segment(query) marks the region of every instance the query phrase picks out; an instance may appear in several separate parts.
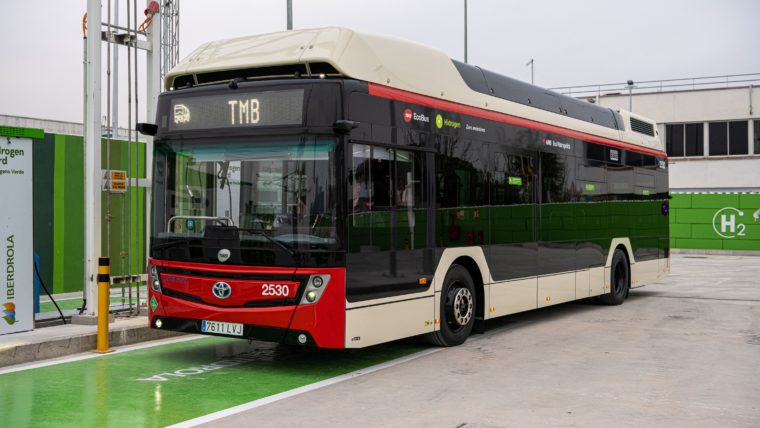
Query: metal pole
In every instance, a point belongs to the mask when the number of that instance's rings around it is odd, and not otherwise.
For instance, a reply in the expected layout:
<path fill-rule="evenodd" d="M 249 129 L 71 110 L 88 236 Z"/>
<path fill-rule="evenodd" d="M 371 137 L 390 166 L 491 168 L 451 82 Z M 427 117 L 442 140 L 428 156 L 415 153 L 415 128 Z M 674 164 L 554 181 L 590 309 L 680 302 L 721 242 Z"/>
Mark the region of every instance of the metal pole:
<path fill-rule="evenodd" d="M 102 9 L 100 0 L 88 0 L 87 7 L 88 13 L 87 50 L 88 56 L 87 65 L 85 150 L 85 262 L 85 281 L 84 288 L 88 303 L 88 315 L 98 315 L 98 290 L 96 279 L 98 268 L 98 261 L 101 251 L 101 140 L 101 35 Z"/>
<path fill-rule="evenodd" d="M 118 138 L 118 129 L 119 101 L 118 94 L 119 70 L 118 61 L 119 45 L 114 43 L 112 58 L 112 107 L 111 105 L 112 116 L 111 125 L 113 138 Z M 114 0 L 114 22 L 118 27 L 119 23 L 119 0 Z M 117 34 L 119 30 L 110 30 Z"/>
<path fill-rule="evenodd" d="M 468 64 L 468 26 L 467 22 L 468 20 L 467 16 L 468 8 L 467 0 L 464 0 L 464 62 Z"/>
<path fill-rule="evenodd" d="M 287 0 L 287 30 L 291 30 L 293 29 L 293 25 L 292 4 L 292 0 Z"/>
<path fill-rule="evenodd" d="M 627 83 L 629 94 L 629 112 L 632 112 L 632 90 L 634 87 L 634 83 L 632 80 L 628 80 Z"/>
<path fill-rule="evenodd" d="M 530 66 L 531 68 L 531 84 L 534 84 L 534 60 L 533 57 L 528 63 L 527 61 L 526 66 Z"/>

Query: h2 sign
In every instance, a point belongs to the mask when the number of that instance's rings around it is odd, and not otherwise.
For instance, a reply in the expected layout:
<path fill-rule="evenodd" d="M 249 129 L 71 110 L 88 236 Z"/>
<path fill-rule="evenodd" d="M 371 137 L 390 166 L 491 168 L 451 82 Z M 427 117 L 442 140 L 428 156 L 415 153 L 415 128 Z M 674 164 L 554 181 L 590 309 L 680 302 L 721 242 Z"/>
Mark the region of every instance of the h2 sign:
<path fill-rule="evenodd" d="M 744 212 L 736 208 L 730 207 L 725 207 L 718 210 L 713 217 L 712 223 L 714 231 L 722 238 L 731 239 L 746 236 L 746 225 L 741 222 Z"/>

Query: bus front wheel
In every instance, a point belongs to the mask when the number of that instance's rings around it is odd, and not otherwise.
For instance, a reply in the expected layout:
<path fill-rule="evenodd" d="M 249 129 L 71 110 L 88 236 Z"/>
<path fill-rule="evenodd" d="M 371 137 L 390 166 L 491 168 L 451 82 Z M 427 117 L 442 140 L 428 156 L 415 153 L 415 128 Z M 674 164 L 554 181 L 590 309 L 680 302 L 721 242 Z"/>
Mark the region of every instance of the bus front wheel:
<path fill-rule="evenodd" d="M 607 305 L 620 305 L 627 297 L 630 286 L 630 266 L 626 254 L 619 248 L 614 251 L 611 265 L 610 292 L 599 297 L 600 302 Z"/>
<path fill-rule="evenodd" d="M 475 321 L 476 295 L 473 281 L 467 269 L 460 265 L 453 265 L 447 272 L 441 292 L 440 313 L 440 329 L 430 335 L 431 342 L 439 346 L 454 346 L 462 344 L 471 333 Z"/>

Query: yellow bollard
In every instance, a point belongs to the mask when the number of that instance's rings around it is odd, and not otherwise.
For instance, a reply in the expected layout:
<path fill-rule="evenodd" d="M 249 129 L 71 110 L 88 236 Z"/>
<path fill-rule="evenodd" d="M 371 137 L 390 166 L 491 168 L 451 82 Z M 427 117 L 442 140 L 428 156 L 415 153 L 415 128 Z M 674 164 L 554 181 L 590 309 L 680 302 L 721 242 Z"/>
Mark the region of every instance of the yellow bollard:
<path fill-rule="evenodd" d="M 109 348 L 108 326 L 109 322 L 110 290 L 110 269 L 109 258 L 102 257 L 98 259 L 98 273 L 97 277 L 98 285 L 98 317 L 97 340 L 97 345 L 96 352 L 103 353 L 112 352 Z"/>

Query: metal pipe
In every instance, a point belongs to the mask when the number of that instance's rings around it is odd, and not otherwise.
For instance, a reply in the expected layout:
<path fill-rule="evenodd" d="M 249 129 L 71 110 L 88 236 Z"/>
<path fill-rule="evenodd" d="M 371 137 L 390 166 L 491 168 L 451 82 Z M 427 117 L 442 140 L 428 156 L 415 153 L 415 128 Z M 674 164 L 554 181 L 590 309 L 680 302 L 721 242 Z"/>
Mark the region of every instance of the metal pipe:
<path fill-rule="evenodd" d="M 130 147 L 132 135 L 132 92 L 133 88 L 132 81 L 132 49 L 127 45 L 128 62 L 127 67 L 127 74 L 128 82 L 127 86 L 128 90 L 127 92 L 128 96 L 128 110 L 127 133 L 127 147 Z M 133 31 L 131 27 L 132 23 L 132 16 L 130 12 L 130 6 L 129 1 L 126 2 L 127 22 L 128 33 L 132 33 Z M 121 293 L 122 295 L 122 302 L 124 301 L 125 297 L 124 283 L 122 283 Z M 131 304 L 131 288 L 129 291 L 129 300 Z M 137 23 L 135 18 L 135 27 L 137 27 Z"/>
<path fill-rule="evenodd" d="M 130 33 L 134 33 L 138 35 L 146 35 L 146 32 L 138 31 L 134 29 L 129 29 L 131 28 L 127 27 L 120 26 L 116 24 L 112 24 L 111 27 L 126 32 Z M 114 4 L 118 5 L 118 1 Z"/>
<path fill-rule="evenodd" d="M 87 37 L 85 33 L 83 36 L 83 102 L 83 122 L 82 131 L 85 136 L 85 144 L 87 141 L 87 136 L 88 122 L 87 118 L 88 106 L 88 62 Z M 87 309 L 88 289 L 87 282 L 85 278 L 85 285 L 83 288 L 83 304 L 80 309 L 79 316 Z M 85 176 L 87 176 L 87 168 L 88 164 L 85 164 Z M 85 266 L 85 275 L 87 275 L 88 266 Z M 90 304 L 95 304 L 91 300 Z M 86 196 L 84 200 L 88 200 Z"/>
<path fill-rule="evenodd" d="M 467 15 L 468 11 L 468 7 L 467 0 L 464 0 L 464 62 L 468 64 L 468 17 Z"/>
<path fill-rule="evenodd" d="M 106 94 L 107 99 L 106 106 L 106 127 L 110 126 L 111 112 L 111 50 L 112 48 L 111 43 L 107 43 L 107 69 L 106 73 L 107 77 Z M 110 259 L 111 255 L 110 253 L 111 247 L 110 237 L 111 227 L 111 193 L 109 187 L 106 193 L 106 214 L 105 218 L 106 224 L 106 257 Z M 110 154 L 111 142 L 111 137 L 113 130 L 106 132 L 106 182 L 110 184 L 111 176 L 111 158 Z M 108 39 L 111 39 L 111 1 L 107 0 L 107 29 Z"/>
<path fill-rule="evenodd" d="M 113 51 L 113 68 L 112 107 L 111 106 L 112 113 L 112 120 L 111 122 L 112 134 L 114 138 L 118 138 L 119 107 L 118 87 L 119 89 L 119 73 L 118 60 L 119 46 L 115 44 Z M 114 21 L 117 26 L 119 22 L 119 0 L 114 0 Z M 111 25 L 111 28 L 115 28 L 115 25 Z"/>
<path fill-rule="evenodd" d="M 292 30 L 293 28 L 293 15 L 292 4 L 292 0 L 287 0 L 287 30 Z"/>
<path fill-rule="evenodd" d="M 753 115 L 753 106 L 752 102 L 753 86 L 752 84 L 749 84 L 749 115 Z"/>
<path fill-rule="evenodd" d="M 134 121 L 135 125 L 130 124 L 131 129 L 136 129 L 136 124 L 139 120 L 139 103 L 138 60 L 138 55 L 137 44 L 134 45 L 135 53 L 134 71 L 135 77 L 135 117 Z M 134 286 L 132 273 L 131 254 L 131 234 L 129 244 L 130 252 L 129 271 L 130 309 L 130 314 L 132 309 L 132 298 L 131 294 L 133 286 Z M 140 294 L 138 285 L 136 292 L 136 302 L 134 315 L 139 315 L 139 304 Z M 133 7 L 135 27 L 135 33 L 137 30 L 137 0 L 134 0 Z M 131 195 L 131 182 L 129 189 L 130 194 L 129 198 L 130 204 L 129 227 L 131 232 L 131 204 L 132 200 Z M 134 134 L 134 140 L 132 144 L 137 144 L 138 137 L 136 131 Z M 159 25 L 160 19 L 158 19 L 151 25 Z"/>

